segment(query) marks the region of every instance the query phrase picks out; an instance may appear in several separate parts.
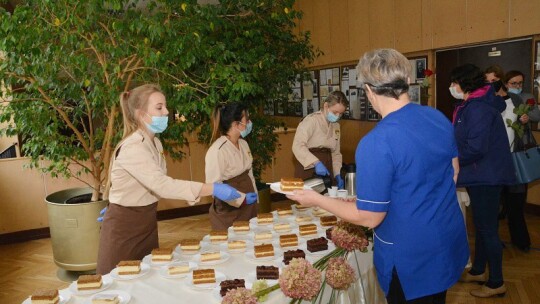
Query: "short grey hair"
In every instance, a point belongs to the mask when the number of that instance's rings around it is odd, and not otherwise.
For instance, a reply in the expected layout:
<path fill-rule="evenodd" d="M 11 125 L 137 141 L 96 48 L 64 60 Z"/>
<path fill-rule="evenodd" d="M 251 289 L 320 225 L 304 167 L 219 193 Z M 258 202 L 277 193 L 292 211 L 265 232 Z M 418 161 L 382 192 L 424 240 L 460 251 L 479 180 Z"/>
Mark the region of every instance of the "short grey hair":
<path fill-rule="evenodd" d="M 411 71 L 411 65 L 409 61 L 404 55 L 393 49 L 375 49 L 364 54 L 357 66 L 357 81 L 360 88 L 365 89 L 366 84 L 371 88 L 373 92 L 379 95 L 383 95 L 397 99 L 402 94 L 408 92 L 408 81 Z"/>

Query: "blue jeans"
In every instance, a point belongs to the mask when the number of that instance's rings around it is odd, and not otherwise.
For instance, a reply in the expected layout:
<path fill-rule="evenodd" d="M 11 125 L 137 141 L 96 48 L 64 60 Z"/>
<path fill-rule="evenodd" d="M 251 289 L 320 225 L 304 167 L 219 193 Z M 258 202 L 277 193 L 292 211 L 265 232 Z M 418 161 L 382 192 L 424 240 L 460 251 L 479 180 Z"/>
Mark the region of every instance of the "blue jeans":
<path fill-rule="evenodd" d="M 474 224 L 476 233 L 475 238 L 475 254 L 471 271 L 474 274 L 480 274 L 485 272 L 486 264 L 489 266 L 489 278 L 488 282 L 497 284 L 503 282 L 502 265 L 502 243 L 498 234 L 498 219 L 499 203 L 502 186 L 472 186 L 467 188 L 470 199 Z"/>

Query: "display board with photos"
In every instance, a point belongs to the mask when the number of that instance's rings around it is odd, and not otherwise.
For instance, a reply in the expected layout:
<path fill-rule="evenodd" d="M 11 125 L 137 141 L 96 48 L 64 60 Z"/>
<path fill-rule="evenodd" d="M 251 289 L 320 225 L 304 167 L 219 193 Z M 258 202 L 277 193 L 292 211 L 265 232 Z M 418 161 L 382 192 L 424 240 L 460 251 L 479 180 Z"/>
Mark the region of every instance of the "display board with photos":
<path fill-rule="evenodd" d="M 409 89 L 408 94 L 409 92 L 410 102 L 418 104 L 422 104 L 422 100 L 423 101 L 427 102 L 427 98 L 423 98 L 422 93 L 423 95 L 423 90 L 421 89 L 421 85 L 423 82 L 425 77 L 424 72 L 427 68 L 427 59 L 426 55 L 421 57 L 417 57 L 409 58 L 409 61 L 411 65 L 411 73 L 409 77 L 410 78 Z"/>
<path fill-rule="evenodd" d="M 302 81 L 298 80 L 291 84 L 291 91 L 287 100 L 283 101 L 275 100 L 269 100 L 264 108 L 265 115 L 304 117 L 319 110 L 322 106 L 326 98 L 331 92 L 339 90 L 343 92 L 349 101 L 349 105 L 343 115 L 342 119 L 360 120 L 367 121 L 378 121 L 382 118 L 373 108 L 368 101 L 365 93 L 362 88 L 357 87 L 356 72 L 356 66 L 352 65 L 333 67 L 311 71 L 311 79 Z"/>

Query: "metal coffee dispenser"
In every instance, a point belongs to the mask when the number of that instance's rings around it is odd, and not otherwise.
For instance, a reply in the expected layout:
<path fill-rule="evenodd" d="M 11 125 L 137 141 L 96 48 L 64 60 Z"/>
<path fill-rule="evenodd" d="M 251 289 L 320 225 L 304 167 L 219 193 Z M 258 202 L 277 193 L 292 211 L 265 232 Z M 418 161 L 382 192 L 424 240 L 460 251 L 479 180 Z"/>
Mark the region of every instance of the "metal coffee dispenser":
<path fill-rule="evenodd" d="M 353 162 L 352 164 L 344 164 L 341 171 L 342 177 L 344 181 L 344 189 L 347 190 L 347 195 L 350 196 L 356 196 L 356 166 Z"/>

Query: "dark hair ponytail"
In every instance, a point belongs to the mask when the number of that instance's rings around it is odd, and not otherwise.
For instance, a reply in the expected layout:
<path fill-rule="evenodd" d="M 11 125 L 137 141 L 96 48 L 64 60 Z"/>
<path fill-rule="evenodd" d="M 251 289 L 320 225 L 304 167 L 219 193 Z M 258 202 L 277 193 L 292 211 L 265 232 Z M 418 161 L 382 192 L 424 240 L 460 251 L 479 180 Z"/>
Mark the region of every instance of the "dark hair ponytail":
<path fill-rule="evenodd" d="M 242 117 L 247 113 L 247 108 L 245 105 L 238 103 L 233 103 L 225 105 L 220 104 L 215 107 L 212 114 L 212 122 L 213 124 L 211 142 L 213 142 L 220 135 L 225 135 L 229 131 L 231 127 L 233 122 L 237 121 L 241 121 Z"/>

